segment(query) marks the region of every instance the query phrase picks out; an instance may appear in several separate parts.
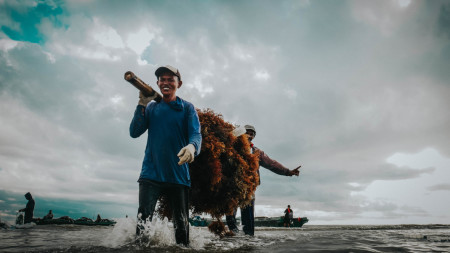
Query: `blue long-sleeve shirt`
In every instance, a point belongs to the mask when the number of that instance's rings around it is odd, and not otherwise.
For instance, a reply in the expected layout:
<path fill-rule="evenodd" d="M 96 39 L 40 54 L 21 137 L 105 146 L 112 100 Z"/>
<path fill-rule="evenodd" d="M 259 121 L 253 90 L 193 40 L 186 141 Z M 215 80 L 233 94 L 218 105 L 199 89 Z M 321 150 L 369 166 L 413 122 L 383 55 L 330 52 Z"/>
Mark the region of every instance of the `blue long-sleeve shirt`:
<path fill-rule="evenodd" d="M 195 148 L 195 157 L 199 154 L 202 140 L 198 115 L 193 105 L 177 96 L 176 100 L 169 103 L 163 101 L 159 102 L 151 101 L 144 110 L 144 106 L 138 105 L 135 111 L 134 116 L 130 125 L 130 136 L 134 138 L 138 137 L 148 130 L 148 138 L 141 173 L 139 179 L 148 179 L 160 182 L 165 182 L 185 185 L 190 186 L 190 179 L 188 163 L 178 165 L 179 158 L 177 156 L 178 152 L 184 147 L 189 144 L 193 144 Z"/>

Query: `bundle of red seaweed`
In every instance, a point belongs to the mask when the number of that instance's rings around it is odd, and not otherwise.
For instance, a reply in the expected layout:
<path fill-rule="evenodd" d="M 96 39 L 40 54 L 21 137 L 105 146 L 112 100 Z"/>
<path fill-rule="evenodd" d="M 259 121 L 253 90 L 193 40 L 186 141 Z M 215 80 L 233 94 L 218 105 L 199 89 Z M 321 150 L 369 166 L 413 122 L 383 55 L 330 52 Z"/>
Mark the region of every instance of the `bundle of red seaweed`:
<path fill-rule="evenodd" d="M 190 199 L 190 209 L 193 214 L 200 214 L 204 213 L 209 214 L 216 220 L 210 224 L 209 228 L 211 232 L 220 235 L 230 234 L 225 231 L 225 227 L 221 220 L 222 216 L 232 213 L 238 206 L 243 207 L 250 203 L 259 181 L 258 168 L 258 154 L 252 154 L 250 144 L 245 134 L 236 138 L 231 132 L 235 127 L 231 124 L 223 120 L 222 115 L 214 113 L 210 108 L 205 110 L 197 110 L 201 126 L 202 140 L 201 154 L 196 157 L 194 162 L 189 164 L 191 180 Z M 171 211 L 169 203 L 166 198 L 162 197 L 159 204 L 158 213 L 161 217 L 166 217 L 171 218 Z"/>

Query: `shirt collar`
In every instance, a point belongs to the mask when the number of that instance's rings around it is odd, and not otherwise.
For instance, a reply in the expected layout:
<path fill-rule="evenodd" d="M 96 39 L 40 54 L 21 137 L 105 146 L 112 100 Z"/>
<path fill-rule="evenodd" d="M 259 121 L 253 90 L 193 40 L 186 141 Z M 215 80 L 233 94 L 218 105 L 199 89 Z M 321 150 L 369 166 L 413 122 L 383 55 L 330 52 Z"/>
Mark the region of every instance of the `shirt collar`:
<path fill-rule="evenodd" d="M 177 111 L 182 111 L 184 109 L 184 105 L 182 99 L 177 96 L 176 98 L 177 99 L 168 103 L 167 104 L 173 109 Z"/>

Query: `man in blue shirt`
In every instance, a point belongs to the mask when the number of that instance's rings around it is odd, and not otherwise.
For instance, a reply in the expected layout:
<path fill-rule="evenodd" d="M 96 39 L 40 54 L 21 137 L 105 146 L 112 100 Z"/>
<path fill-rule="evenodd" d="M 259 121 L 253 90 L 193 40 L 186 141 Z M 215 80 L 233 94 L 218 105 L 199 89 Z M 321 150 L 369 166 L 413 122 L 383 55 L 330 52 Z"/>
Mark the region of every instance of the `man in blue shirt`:
<path fill-rule="evenodd" d="M 200 153 L 202 136 L 201 138 L 199 119 L 196 110 L 192 104 L 175 95 L 182 84 L 181 76 L 179 70 L 171 66 L 167 65 L 156 70 L 157 84 L 162 94 L 163 98 L 160 102 L 152 101 L 155 97 L 146 97 L 140 92 L 139 102 L 130 125 L 130 136 L 136 138 L 148 131 L 147 143 L 139 181 L 139 201 L 137 235 L 142 236 L 145 221 L 152 219 L 157 201 L 163 193 L 167 196 L 173 213 L 172 217 L 175 230 L 175 237 L 177 244 L 189 245 L 189 224 L 188 220 L 189 214 L 188 204 L 189 188 L 191 183 L 188 164 Z"/>

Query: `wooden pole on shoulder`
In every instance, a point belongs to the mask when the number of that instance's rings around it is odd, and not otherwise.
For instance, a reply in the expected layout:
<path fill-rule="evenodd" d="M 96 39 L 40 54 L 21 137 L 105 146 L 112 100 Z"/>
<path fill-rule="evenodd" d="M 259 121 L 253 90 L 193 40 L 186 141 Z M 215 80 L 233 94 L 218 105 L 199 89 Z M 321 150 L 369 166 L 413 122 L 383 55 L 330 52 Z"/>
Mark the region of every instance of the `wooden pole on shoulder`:
<path fill-rule="evenodd" d="M 131 71 L 127 71 L 124 75 L 124 79 L 130 83 L 135 87 L 141 91 L 144 96 L 148 97 L 152 96 L 157 95 L 155 99 L 153 99 L 157 102 L 159 102 L 162 100 L 162 96 L 150 86 L 143 81 L 132 72 Z"/>

